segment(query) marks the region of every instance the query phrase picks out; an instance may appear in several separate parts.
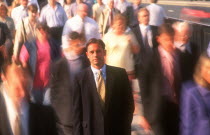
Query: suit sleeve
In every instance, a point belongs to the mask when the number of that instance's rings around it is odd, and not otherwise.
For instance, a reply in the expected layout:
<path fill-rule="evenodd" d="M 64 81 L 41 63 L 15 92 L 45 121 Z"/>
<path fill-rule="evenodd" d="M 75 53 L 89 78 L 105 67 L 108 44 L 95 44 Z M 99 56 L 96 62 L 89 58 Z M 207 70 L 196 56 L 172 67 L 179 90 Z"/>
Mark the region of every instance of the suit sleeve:
<path fill-rule="evenodd" d="M 134 106 L 134 102 L 133 98 L 132 89 L 131 89 L 127 74 L 125 70 L 123 70 L 122 74 L 121 72 L 121 77 L 123 77 L 122 80 L 123 78 L 122 82 L 124 90 L 125 94 L 124 92 L 124 112 L 125 110 L 124 114 L 125 122 L 124 120 L 125 125 L 124 126 L 124 131 L 125 129 L 124 133 L 129 135 L 131 131 L 131 123 L 133 118 Z"/>
<path fill-rule="evenodd" d="M 76 135 L 82 135 L 83 133 L 82 126 L 81 122 L 82 124 L 82 105 L 81 90 L 78 79 L 79 78 L 75 77 L 73 89 L 73 134 Z"/>

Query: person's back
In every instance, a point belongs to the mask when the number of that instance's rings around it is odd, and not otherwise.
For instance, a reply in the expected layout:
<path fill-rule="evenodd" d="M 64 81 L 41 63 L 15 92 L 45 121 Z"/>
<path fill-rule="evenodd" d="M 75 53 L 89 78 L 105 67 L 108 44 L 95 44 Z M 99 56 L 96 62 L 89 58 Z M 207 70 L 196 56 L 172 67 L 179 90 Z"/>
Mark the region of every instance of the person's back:
<path fill-rule="evenodd" d="M 150 25 L 159 26 L 163 24 L 165 20 L 166 16 L 164 9 L 160 6 L 158 5 L 154 2 L 152 2 L 149 6 L 145 7 L 149 10 L 150 14 L 150 21 L 149 23 Z M 155 0 L 150 0 L 153 1 L 157 1 Z"/>

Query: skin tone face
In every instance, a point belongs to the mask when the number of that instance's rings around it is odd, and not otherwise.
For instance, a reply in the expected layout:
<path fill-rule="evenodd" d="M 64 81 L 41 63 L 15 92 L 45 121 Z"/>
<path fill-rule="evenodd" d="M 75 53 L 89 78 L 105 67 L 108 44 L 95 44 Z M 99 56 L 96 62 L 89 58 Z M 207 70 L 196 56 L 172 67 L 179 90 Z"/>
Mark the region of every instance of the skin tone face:
<path fill-rule="evenodd" d="M 141 0 L 133 0 L 133 4 L 136 5 L 140 5 L 141 4 Z"/>
<path fill-rule="evenodd" d="M 116 35 L 120 35 L 124 33 L 126 26 L 125 27 L 125 22 L 121 20 L 118 20 L 114 22 L 113 26 L 114 32 Z"/>
<path fill-rule="evenodd" d="M 108 5 L 110 9 L 113 9 L 114 7 L 114 1 L 110 0 L 109 0 Z"/>
<path fill-rule="evenodd" d="M 33 11 L 35 12 L 33 12 L 29 10 L 28 12 L 28 16 L 30 21 L 35 21 L 37 16 L 37 12 Z"/>
<path fill-rule="evenodd" d="M 180 31 L 175 31 L 175 40 L 180 42 L 184 44 L 188 43 L 189 39 L 189 37 L 190 33 L 188 28 L 186 28 L 188 27 L 184 28 Z"/>
<path fill-rule="evenodd" d="M 17 106 L 18 106 L 20 102 L 25 96 L 25 90 L 26 90 L 28 86 L 29 78 L 22 74 L 24 73 L 19 69 L 17 68 L 21 68 L 13 65 L 12 65 L 8 67 L 8 71 L 7 71 L 6 75 L 2 75 L 2 77 L 3 83 L 7 91 L 6 91 L 8 95 L 13 101 L 13 103 Z"/>
<path fill-rule="evenodd" d="M 170 35 L 165 33 L 162 33 L 161 35 L 157 37 L 157 40 L 160 46 L 161 45 L 166 51 L 171 52 L 174 50 L 173 40 L 174 42 L 173 36 Z"/>
<path fill-rule="evenodd" d="M 102 0 L 97 0 L 97 3 L 100 5 L 102 5 Z"/>
<path fill-rule="evenodd" d="M 103 66 L 105 62 L 104 59 L 106 53 L 104 49 L 99 45 L 95 43 L 93 43 L 88 46 L 86 54 L 91 64 L 91 66 L 92 66 L 97 69 L 101 69 Z"/>
<path fill-rule="evenodd" d="M 88 10 L 88 9 L 87 5 L 83 4 L 79 4 L 77 11 L 77 14 L 83 19 L 87 16 Z"/>
<path fill-rule="evenodd" d="M 140 23 L 141 24 L 148 25 L 149 21 L 149 12 L 145 11 L 141 11 L 143 12 L 139 12 L 138 15 L 138 20 Z"/>
<path fill-rule="evenodd" d="M 73 52 L 78 55 L 82 54 L 85 48 L 84 43 L 84 42 L 79 39 L 73 39 L 75 40 L 70 40 L 69 45 L 69 47 L 67 49 L 63 50 L 67 53 Z"/>
<path fill-rule="evenodd" d="M 201 68 L 201 75 L 204 80 L 210 85 L 210 61 L 206 60 L 203 64 L 203 66 Z"/>
<path fill-rule="evenodd" d="M 20 0 L 20 4 L 24 6 L 25 8 L 28 4 L 28 0 Z"/>
<path fill-rule="evenodd" d="M 4 6 L 0 6 L 0 16 L 4 18 L 5 17 L 7 16 L 7 10 Z"/>

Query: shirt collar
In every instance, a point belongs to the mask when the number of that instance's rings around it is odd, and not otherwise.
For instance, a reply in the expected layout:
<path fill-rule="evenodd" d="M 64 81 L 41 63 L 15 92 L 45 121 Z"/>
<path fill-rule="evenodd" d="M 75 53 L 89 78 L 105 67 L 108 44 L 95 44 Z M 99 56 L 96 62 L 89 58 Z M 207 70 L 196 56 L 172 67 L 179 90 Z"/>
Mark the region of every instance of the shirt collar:
<path fill-rule="evenodd" d="M 149 29 L 149 25 L 139 24 L 139 27 L 144 30 Z"/>
<path fill-rule="evenodd" d="M 92 66 L 91 67 L 92 72 L 93 70 L 94 75 L 100 73 L 98 72 L 102 71 L 102 74 L 105 75 L 106 73 L 106 65 L 105 63 L 101 69 L 97 69 Z"/>

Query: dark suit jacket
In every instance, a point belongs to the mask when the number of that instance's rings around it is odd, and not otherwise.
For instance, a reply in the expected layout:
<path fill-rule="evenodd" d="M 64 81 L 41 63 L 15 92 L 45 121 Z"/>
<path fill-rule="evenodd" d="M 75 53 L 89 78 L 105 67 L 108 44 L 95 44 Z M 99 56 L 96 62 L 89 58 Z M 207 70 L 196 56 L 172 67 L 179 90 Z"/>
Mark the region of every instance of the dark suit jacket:
<path fill-rule="evenodd" d="M 66 58 L 62 58 L 55 62 L 55 63 L 52 67 L 52 75 L 50 83 L 51 93 L 51 102 L 52 106 L 56 113 L 57 119 L 58 134 L 61 135 L 72 135 L 72 130 L 73 126 L 72 121 L 72 85 L 73 85 L 72 81 L 75 73 L 72 73 L 70 72 L 71 64 L 69 65 L 67 60 Z M 89 66 L 89 62 L 86 56 L 82 56 L 79 60 L 80 60 L 82 65 L 78 65 L 77 68 L 78 72 L 79 71 Z"/>
<path fill-rule="evenodd" d="M 193 81 L 189 81 L 185 83 L 184 82 L 182 89 L 181 103 L 180 110 L 180 116 L 181 120 L 180 127 L 180 135 L 209 135 L 210 133 L 210 111 L 209 109 L 210 103 L 208 102 L 210 97 L 209 94 L 209 90 L 200 86 Z M 207 103 L 204 99 L 204 96 L 208 100 Z"/>
<path fill-rule="evenodd" d="M 199 47 L 195 44 L 191 42 L 190 41 L 189 46 L 191 50 L 191 54 L 189 51 L 181 52 L 180 53 L 180 58 L 181 72 L 183 81 L 191 80 L 192 78 L 192 74 L 193 76 L 195 66 L 199 57 L 198 48 Z"/>
<path fill-rule="evenodd" d="M 56 127 L 55 123 L 55 119 L 54 114 L 51 107 L 46 106 L 38 105 L 31 103 L 29 103 L 29 135 L 57 135 Z M 12 132 L 9 121 L 6 108 L 5 102 L 2 94 L 0 93 L 0 131 L 0 135 L 14 135 L 10 132 Z"/>
<path fill-rule="evenodd" d="M 132 92 L 129 83 L 127 75 L 125 70 L 120 68 L 109 66 L 107 64 L 106 71 L 106 87 L 105 104 L 105 108 L 103 112 L 100 102 L 99 95 L 98 95 L 93 73 L 90 67 L 86 69 L 77 76 L 76 75 L 74 92 L 73 96 L 74 116 L 74 135 L 131 135 L 131 124 L 133 115 L 134 107 Z"/>
<path fill-rule="evenodd" d="M 144 65 L 150 60 L 147 58 L 152 58 L 150 57 L 149 57 L 144 44 L 142 34 L 140 29 L 139 24 L 131 28 L 140 46 L 140 52 L 136 55 L 135 56 L 135 65 L 136 71 L 138 74 L 142 74 L 139 72 L 145 72 L 143 71 L 144 69 Z M 156 48 L 157 48 L 158 44 L 156 40 L 157 32 L 158 27 L 156 26 L 151 26 L 150 24 L 150 26 L 152 33 L 152 37 L 153 35 L 152 39 L 153 49 Z"/>
<path fill-rule="evenodd" d="M 166 79 L 163 74 L 161 61 L 160 56 L 158 49 L 155 49 L 152 58 L 152 60 L 146 65 L 145 70 L 142 75 L 143 76 L 139 78 L 140 82 L 141 92 L 142 102 L 144 109 L 144 114 L 149 123 L 154 131 L 155 134 L 160 135 L 177 135 L 179 130 L 178 129 L 178 104 L 173 102 L 173 101 L 166 96 L 164 96 L 164 79 Z M 180 100 L 178 99 L 180 84 L 177 83 L 176 96 L 177 94 L 177 100 Z"/>

